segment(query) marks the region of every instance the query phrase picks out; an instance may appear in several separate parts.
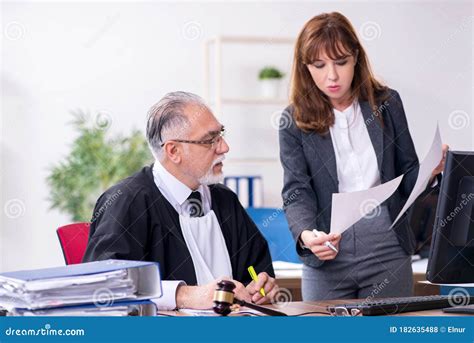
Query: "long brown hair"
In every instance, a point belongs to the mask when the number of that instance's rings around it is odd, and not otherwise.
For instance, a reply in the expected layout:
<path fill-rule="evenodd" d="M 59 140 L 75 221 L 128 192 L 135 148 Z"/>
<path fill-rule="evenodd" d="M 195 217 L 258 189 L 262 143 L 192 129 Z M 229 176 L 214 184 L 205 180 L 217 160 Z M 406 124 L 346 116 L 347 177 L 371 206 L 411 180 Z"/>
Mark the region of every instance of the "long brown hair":
<path fill-rule="evenodd" d="M 294 116 L 297 126 L 304 131 L 314 131 L 319 134 L 326 134 L 335 121 L 330 101 L 326 95 L 316 86 L 306 65 L 314 62 L 321 52 L 325 52 L 331 60 L 341 59 L 348 55 L 357 56 L 357 62 L 354 69 L 354 75 L 351 87 L 352 91 L 352 99 L 357 98 L 361 101 L 368 101 L 376 117 L 383 123 L 380 113 L 376 109 L 387 98 L 387 88 L 376 80 L 371 70 L 367 56 L 359 40 L 353 27 L 347 18 L 338 12 L 319 14 L 309 20 L 304 26 L 298 37 L 295 48 L 292 74 L 290 99 L 294 107 Z"/>

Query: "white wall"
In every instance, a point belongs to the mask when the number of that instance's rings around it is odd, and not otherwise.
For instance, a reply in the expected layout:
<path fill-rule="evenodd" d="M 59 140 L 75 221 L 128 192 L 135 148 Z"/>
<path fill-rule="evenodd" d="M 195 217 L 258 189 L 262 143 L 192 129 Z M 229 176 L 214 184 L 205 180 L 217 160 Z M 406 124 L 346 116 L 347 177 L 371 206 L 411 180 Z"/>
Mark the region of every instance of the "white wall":
<path fill-rule="evenodd" d="M 50 266 L 64 263 L 55 232 L 55 228 L 71 221 L 66 215 L 49 210 L 48 191 L 45 181 L 49 167 L 66 155 L 74 134 L 67 124 L 71 118 L 68 111 L 79 108 L 93 111 L 104 110 L 111 114 L 113 132 L 128 132 L 132 127 L 143 129 L 146 110 L 165 93 L 172 90 L 187 90 L 203 95 L 203 41 L 216 35 L 246 35 L 295 37 L 305 22 L 314 15 L 327 11 L 340 11 L 349 17 L 357 29 L 368 28 L 362 35 L 375 71 L 393 88 L 398 89 L 404 102 L 412 135 L 421 158 L 426 151 L 438 120 L 443 138 L 453 149 L 468 150 L 473 149 L 472 10 L 471 2 L 314 2 L 177 3 L 42 3 L 2 3 L 1 148 L 1 197 L 2 213 L 0 237 L 0 271 Z M 254 153 L 274 156 L 278 153 L 277 130 L 272 127 L 270 117 L 280 106 L 264 108 L 226 108 L 220 117 L 229 128 L 231 148 L 235 156 Z M 270 56 L 243 46 L 225 52 L 224 88 L 230 94 L 256 94 L 258 85 L 254 81 L 254 74 L 268 59 L 290 71 L 291 47 Z M 266 205 L 276 206 L 280 205 L 281 167 L 275 163 L 264 168 Z M 227 172 L 260 172 L 249 167 L 227 165 Z M 249 144 L 249 137 L 262 135 L 262 140 Z M 245 130 L 250 125 L 256 129 Z"/>

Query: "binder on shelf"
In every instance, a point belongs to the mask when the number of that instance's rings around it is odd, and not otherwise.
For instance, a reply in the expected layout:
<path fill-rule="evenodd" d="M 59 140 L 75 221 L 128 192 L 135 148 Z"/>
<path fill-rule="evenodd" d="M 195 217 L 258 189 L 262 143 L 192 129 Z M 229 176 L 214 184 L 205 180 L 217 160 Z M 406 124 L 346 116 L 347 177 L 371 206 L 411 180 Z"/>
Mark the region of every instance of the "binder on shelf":
<path fill-rule="evenodd" d="M 5 307 L 9 310 L 14 308 L 31 310 L 85 304 L 94 304 L 99 307 L 105 304 L 123 300 L 141 300 L 161 297 L 162 293 L 160 273 L 158 263 L 153 262 L 118 260 L 106 260 L 51 268 L 11 272 L 0 274 L 0 306 Z"/>

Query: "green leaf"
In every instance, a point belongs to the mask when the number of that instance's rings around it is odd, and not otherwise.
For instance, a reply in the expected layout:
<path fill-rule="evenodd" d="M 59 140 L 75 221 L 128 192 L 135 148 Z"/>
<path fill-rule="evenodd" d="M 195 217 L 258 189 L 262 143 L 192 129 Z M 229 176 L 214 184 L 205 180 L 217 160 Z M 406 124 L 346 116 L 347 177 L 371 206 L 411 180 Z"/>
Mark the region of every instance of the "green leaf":
<path fill-rule="evenodd" d="M 284 74 L 281 72 L 275 67 L 273 67 L 267 66 L 261 70 L 259 74 L 259 78 L 260 80 L 267 79 L 279 79 L 283 78 Z"/>
<path fill-rule="evenodd" d="M 153 159 L 143 134 L 135 129 L 129 136 L 121 136 L 109 137 L 108 125 L 99 125 L 92 120 L 90 114 L 80 110 L 72 111 L 73 120 L 70 122 L 78 133 L 77 138 L 73 141 L 69 155 L 51 167 L 47 178 L 47 182 L 51 190 L 49 200 L 52 209 L 57 209 L 71 216 L 73 221 L 88 221 L 92 218 L 93 208 L 98 197 L 109 187 L 136 172 L 145 165 L 151 163 Z"/>

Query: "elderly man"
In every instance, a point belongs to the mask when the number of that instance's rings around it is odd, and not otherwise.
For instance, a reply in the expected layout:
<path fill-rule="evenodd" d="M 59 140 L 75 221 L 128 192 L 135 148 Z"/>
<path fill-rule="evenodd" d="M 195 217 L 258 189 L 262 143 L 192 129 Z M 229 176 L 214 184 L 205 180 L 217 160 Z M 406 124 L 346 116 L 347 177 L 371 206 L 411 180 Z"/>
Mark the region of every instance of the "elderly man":
<path fill-rule="evenodd" d="M 158 307 L 168 309 L 177 307 L 198 308 L 208 308 L 212 306 L 212 296 L 218 280 L 224 278 L 234 279 L 236 286 L 236 296 L 244 300 L 259 303 L 268 302 L 277 292 L 272 265 L 267 243 L 241 205 L 233 192 L 221 184 L 224 155 L 230 150 L 224 138 L 224 127 L 219 123 L 200 97 L 186 92 L 174 92 L 168 94 L 149 110 L 147 126 L 147 140 L 156 162 L 112 187 L 98 199 L 94 212 L 100 214 L 91 224 L 89 241 L 83 261 L 103 260 L 111 258 L 120 259 L 158 261 L 163 281 L 163 297 L 157 301 Z M 252 264 L 258 274 L 258 282 L 252 281 L 247 269 Z M 259 288 L 264 288 L 266 296 L 260 295 Z"/>

